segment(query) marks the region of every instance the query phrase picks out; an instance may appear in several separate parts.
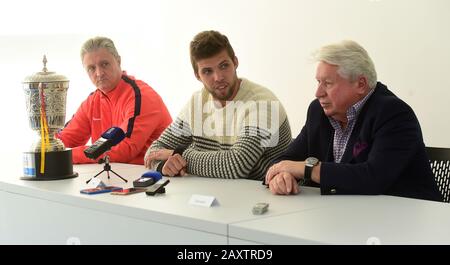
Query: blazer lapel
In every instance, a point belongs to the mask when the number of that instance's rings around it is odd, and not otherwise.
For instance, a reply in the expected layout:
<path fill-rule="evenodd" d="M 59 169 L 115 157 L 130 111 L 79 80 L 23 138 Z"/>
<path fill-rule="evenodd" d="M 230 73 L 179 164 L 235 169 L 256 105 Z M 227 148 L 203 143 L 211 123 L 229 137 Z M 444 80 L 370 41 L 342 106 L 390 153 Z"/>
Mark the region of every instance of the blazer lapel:
<path fill-rule="evenodd" d="M 321 151 L 320 149 L 321 154 L 325 155 L 322 157 L 326 157 L 326 161 L 329 162 L 334 162 L 333 152 L 333 148 L 334 130 L 330 123 L 329 119 L 326 117 L 324 113 L 323 112 L 322 119 L 322 124 L 324 124 L 323 128 L 325 128 L 326 129 L 320 131 L 320 138 L 323 142 L 328 144 L 321 144 Z"/>
<path fill-rule="evenodd" d="M 371 97 L 367 101 L 361 110 L 357 118 L 357 120 L 350 137 L 346 146 L 346 149 L 340 163 L 349 163 L 354 158 L 358 156 L 364 149 L 368 148 L 367 137 L 363 131 L 362 133 L 362 128 L 365 120 L 368 115 L 368 109 L 370 105 L 373 100 L 377 95 L 379 91 L 375 90 Z"/>
<path fill-rule="evenodd" d="M 350 137 L 347 143 L 345 151 L 341 160 L 341 163 L 348 163 L 352 160 L 354 156 L 354 151 L 355 145 L 357 142 L 357 138 L 359 141 L 359 129 L 358 131 L 355 124 L 355 128 L 354 128 Z"/>

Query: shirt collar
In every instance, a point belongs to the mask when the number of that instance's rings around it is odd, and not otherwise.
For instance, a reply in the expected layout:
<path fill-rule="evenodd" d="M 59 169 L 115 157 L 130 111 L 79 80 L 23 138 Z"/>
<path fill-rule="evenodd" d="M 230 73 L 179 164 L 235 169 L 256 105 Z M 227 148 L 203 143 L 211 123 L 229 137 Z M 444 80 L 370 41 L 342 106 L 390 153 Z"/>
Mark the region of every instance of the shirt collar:
<path fill-rule="evenodd" d="M 348 122 L 349 123 L 350 123 L 356 119 L 360 112 L 362 108 L 373 93 L 375 89 L 376 88 L 372 89 L 371 89 L 367 95 L 362 99 L 354 104 L 348 109 L 346 114 Z M 340 128 L 339 122 L 333 118 L 332 117 L 328 117 L 328 120 L 329 118 L 331 124 L 336 131 L 337 128 L 335 127 L 339 126 Z"/>

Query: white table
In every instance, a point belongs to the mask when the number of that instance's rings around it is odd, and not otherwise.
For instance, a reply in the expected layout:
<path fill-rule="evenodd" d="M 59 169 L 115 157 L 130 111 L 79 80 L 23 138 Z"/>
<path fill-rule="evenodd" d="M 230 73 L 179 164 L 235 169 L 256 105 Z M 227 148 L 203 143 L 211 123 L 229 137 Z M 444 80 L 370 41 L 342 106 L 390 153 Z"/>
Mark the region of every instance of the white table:
<path fill-rule="evenodd" d="M 12 155 L 4 156 L 0 155 L 4 171 L 0 179 L 0 244 L 218 244 L 358 244 L 375 243 L 379 240 L 381 244 L 450 244 L 450 204 L 388 196 L 321 196 L 318 188 L 303 188 L 300 194 L 293 196 L 275 196 L 258 181 L 201 178 L 193 176 L 171 178 L 164 195 L 148 196 L 142 193 L 125 196 L 115 196 L 108 194 L 86 195 L 78 192 L 86 186 L 85 182 L 104 167 L 96 164 L 74 166 L 74 170 L 80 174 L 78 178 L 53 181 L 21 181 L 22 165 L 20 159 L 11 159 Z M 130 181 L 125 183 L 114 175 L 108 180 L 104 172 L 100 177 L 106 184 L 128 187 L 146 170 L 143 166 L 112 163 L 112 169 Z M 192 205 L 188 203 L 193 194 L 214 196 L 219 203 L 211 208 Z M 268 213 L 259 216 L 252 214 L 251 209 L 256 202 L 266 202 L 270 204 Z"/>
<path fill-rule="evenodd" d="M 21 163 L 8 163 L 0 181 L 0 243 L 17 244 L 63 244 L 67 243 L 100 244 L 228 244 L 228 224 L 287 214 L 324 206 L 337 202 L 316 196 L 318 191 L 306 192 L 302 195 L 308 198 L 309 203 L 302 203 L 297 196 L 272 196 L 267 188 L 258 181 L 248 180 L 232 180 L 203 178 L 192 176 L 170 178 L 171 182 L 166 188 L 166 194 L 153 197 L 142 193 L 125 196 L 115 196 L 108 194 L 86 195 L 79 192 L 85 185 L 85 181 L 103 169 L 102 165 L 75 165 L 74 170 L 80 174 L 79 178 L 51 181 L 28 181 L 20 180 L 21 172 Z M 146 169 L 142 166 L 112 163 L 112 169 L 130 181 L 125 183 L 111 173 L 111 180 L 107 180 L 105 172 L 99 177 L 108 185 L 115 185 L 123 187 L 132 187 L 132 181 L 138 178 Z M 220 204 L 209 208 L 187 204 L 193 194 L 214 196 Z M 252 215 L 251 209 L 256 202 L 270 202 L 270 212 L 261 216 Z"/>
<path fill-rule="evenodd" d="M 262 244 L 446 244 L 450 244 L 450 204 L 389 196 L 343 196 L 344 201 L 338 205 L 318 208 L 277 216 L 231 224 L 229 228 L 230 242 L 246 240 L 250 242 Z M 342 196 L 322 196 L 335 198 Z"/>

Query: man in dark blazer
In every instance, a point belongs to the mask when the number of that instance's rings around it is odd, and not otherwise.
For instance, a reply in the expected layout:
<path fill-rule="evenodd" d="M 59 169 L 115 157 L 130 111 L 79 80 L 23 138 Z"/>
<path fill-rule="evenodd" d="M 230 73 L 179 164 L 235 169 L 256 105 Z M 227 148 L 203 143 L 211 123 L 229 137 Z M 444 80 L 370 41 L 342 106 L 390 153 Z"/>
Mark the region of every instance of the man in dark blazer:
<path fill-rule="evenodd" d="M 367 52 L 360 45 L 353 41 L 344 41 L 339 43 L 325 46 L 318 50 L 314 57 L 318 63 L 316 74 L 318 85 L 314 100 L 309 106 L 306 123 L 301 132 L 284 153 L 267 172 L 265 180 L 273 194 L 295 194 L 299 192 L 298 182 L 321 188 L 321 194 L 355 194 L 370 195 L 381 194 L 440 201 L 442 201 L 426 153 L 420 126 L 418 120 L 410 106 L 397 97 L 383 84 L 378 82 L 374 65 Z"/>

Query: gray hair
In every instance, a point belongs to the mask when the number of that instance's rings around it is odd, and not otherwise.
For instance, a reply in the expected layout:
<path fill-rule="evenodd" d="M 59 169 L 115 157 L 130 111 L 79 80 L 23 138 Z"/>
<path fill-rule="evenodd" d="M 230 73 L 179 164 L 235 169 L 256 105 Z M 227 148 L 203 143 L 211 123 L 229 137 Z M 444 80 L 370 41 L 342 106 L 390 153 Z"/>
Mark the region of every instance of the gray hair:
<path fill-rule="evenodd" d="M 375 88 L 377 81 L 377 74 L 373 62 L 364 48 L 354 41 L 349 40 L 345 40 L 338 43 L 327 45 L 322 47 L 313 54 L 314 59 L 317 61 L 322 61 L 329 64 L 338 66 L 338 74 L 342 77 L 354 82 L 361 75 L 367 77 L 369 88 Z"/>
<path fill-rule="evenodd" d="M 89 39 L 83 44 L 80 52 L 81 60 L 83 60 L 84 56 L 86 53 L 94 51 L 98 49 L 103 48 L 105 49 L 110 53 L 119 61 L 120 61 L 120 57 L 114 44 L 112 40 L 106 37 L 102 37 L 99 36 Z"/>

